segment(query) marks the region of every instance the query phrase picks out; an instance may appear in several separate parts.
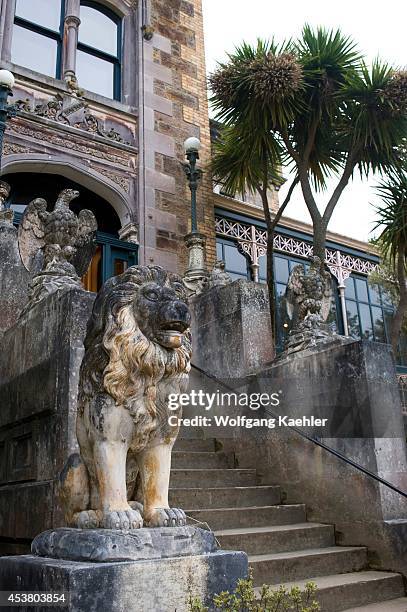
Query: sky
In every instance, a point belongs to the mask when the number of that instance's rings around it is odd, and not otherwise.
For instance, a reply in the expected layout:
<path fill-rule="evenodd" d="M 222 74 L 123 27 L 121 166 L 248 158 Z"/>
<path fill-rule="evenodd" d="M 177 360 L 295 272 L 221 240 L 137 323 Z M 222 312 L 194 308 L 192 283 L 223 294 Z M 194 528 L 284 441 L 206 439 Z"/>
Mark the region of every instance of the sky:
<path fill-rule="evenodd" d="M 405 67 L 407 63 L 407 37 L 406 33 L 407 11 L 407 0 L 388 0 L 382 3 L 375 0 L 307 0 L 291 0 L 287 2 L 272 2 L 265 0 L 203 0 L 207 72 L 213 71 L 218 61 L 225 61 L 227 53 L 233 51 L 234 47 L 242 41 L 255 42 L 258 37 L 281 40 L 299 35 L 304 23 L 331 28 L 340 27 L 343 32 L 353 38 L 369 62 L 378 56 L 397 67 Z M 364 241 L 371 237 L 375 216 L 374 205 L 381 203 L 375 194 L 374 186 L 378 179 L 374 177 L 362 181 L 357 174 L 345 190 L 330 222 L 329 230 Z M 310 218 L 299 188 L 297 188 L 286 210 L 286 216 L 310 223 Z M 318 196 L 318 202 L 321 208 L 328 201 L 330 192 L 336 183 L 332 183 L 327 191 Z M 289 183 L 279 191 L 283 200 Z"/>

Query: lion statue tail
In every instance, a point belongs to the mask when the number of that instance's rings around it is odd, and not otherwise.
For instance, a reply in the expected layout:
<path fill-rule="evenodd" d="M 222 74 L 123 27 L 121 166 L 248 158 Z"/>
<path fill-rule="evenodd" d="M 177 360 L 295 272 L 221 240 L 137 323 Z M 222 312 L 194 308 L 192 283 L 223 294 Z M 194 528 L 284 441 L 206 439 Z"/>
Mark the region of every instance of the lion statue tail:
<path fill-rule="evenodd" d="M 88 515 L 85 511 L 89 508 L 90 494 L 89 475 L 86 466 L 78 453 L 71 454 L 59 476 L 58 491 L 58 496 L 65 513 L 65 521 L 68 526 L 77 527 L 81 521 L 81 513 Z"/>

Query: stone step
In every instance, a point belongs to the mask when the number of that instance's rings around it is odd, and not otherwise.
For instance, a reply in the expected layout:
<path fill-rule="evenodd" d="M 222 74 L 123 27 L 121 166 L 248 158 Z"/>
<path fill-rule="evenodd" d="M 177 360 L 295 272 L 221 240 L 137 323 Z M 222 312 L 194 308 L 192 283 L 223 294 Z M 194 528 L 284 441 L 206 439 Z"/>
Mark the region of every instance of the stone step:
<path fill-rule="evenodd" d="M 218 530 L 215 534 L 220 543 L 222 549 L 231 550 L 242 550 L 249 555 L 273 554 L 287 552 L 322 548 L 335 546 L 334 526 L 314 523 L 300 523 L 292 525 L 286 525 Z"/>
<path fill-rule="evenodd" d="M 207 439 L 198 439 L 182 438 L 178 438 L 175 443 L 174 447 L 174 451 L 186 451 L 209 452 L 213 452 L 216 450 L 215 445 L 215 441 L 213 438 Z"/>
<path fill-rule="evenodd" d="M 407 598 L 405 597 L 396 599 L 390 600 L 383 602 L 375 603 L 346 609 L 344 612 L 385 612 L 403 612 L 407 612 Z"/>
<path fill-rule="evenodd" d="M 218 468 L 234 468 L 234 458 L 233 453 L 215 452 L 203 452 L 195 451 L 197 452 L 185 451 L 173 451 L 172 456 L 172 467 L 177 469 L 184 468 L 203 468 L 207 469 Z"/>
<path fill-rule="evenodd" d="M 406 612 L 407 608 L 397 607 L 401 601 L 407 601 L 403 596 L 404 590 L 402 577 L 398 574 L 375 571 L 361 571 L 359 572 L 321 576 L 311 579 L 317 586 L 317 599 L 321 606 L 321 610 L 325 612 L 374 612 Z M 289 590 L 296 585 L 303 591 L 309 579 L 301 581 L 285 582 L 284 586 Z M 272 588 L 278 589 L 279 585 L 275 584 Z M 372 608 L 369 604 L 375 602 Z M 255 589 L 259 593 L 261 589 Z"/>
<path fill-rule="evenodd" d="M 302 504 L 296 505 L 275 505 L 244 507 L 222 508 L 190 510 L 186 510 L 187 514 L 200 521 L 208 524 L 212 530 L 224 529 L 233 526 L 234 528 L 245 527 L 259 527 L 277 525 L 285 525 L 306 522 L 306 506 Z"/>
<path fill-rule="evenodd" d="M 252 486 L 256 485 L 256 470 L 252 469 L 171 469 L 170 487 L 174 488 L 181 487 L 181 488 L 190 487 L 213 487 L 211 488 L 230 486 Z"/>
<path fill-rule="evenodd" d="M 195 427 L 189 426 L 190 427 L 182 426 L 181 425 L 178 436 L 178 439 L 205 439 L 205 432 L 206 434 L 205 428 L 201 427 L 193 426 Z M 187 416 L 185 412 L 184 410 L 184 416 Z"/>
<path fill-rule="evenodd" d="M 253 569 L 254 585 L 258 586 L 265 584 L 286 582 L 304 579 L 312 579 L 316 576 L 328 575 L 359 571 L 365 568 L 367 564 L 367 552 L 365 547 L 329 547 L 271 554 L 249 555 L 249 564 Z"/>
<path fill-rule="evenodd" d="M 277 505 L 281 504 L 281 488 L 278 486 L 249 486 L 247 487 L 239 487 L 203 488 L 199 487 L 193 488 L 170 488 L 169 494 L 170 504 L 175 507 L 188 508 L 194 511 L 204 508 L 211 509 L 233 508 L 235 510 L 245 508 L 253 504 L 253 506 L 264 506 Z"/>

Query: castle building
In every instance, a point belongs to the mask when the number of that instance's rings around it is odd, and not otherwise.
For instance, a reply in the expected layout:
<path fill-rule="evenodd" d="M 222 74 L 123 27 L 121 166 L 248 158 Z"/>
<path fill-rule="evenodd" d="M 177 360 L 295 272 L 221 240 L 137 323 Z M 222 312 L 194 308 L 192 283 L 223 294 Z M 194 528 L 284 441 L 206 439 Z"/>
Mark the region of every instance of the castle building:
<path fill-rule="evenodd" d="M 188 265 L 184 238 L 190 227 L 190 197 L 183 167 L 185 160 L 183 141 L 191 135 L 201 140 L 200 164 L 204 171 L 198 194 L 198 227 L 206 238 L 207 267 L 211 268 L 216 259 L 223 259 L 231 276 L 265 282 L 266 234 L 261 204 L 255 198 L 223 193 L 206 170 L 211 151 L 211 130 L 208 112 L 202 10 L 202 0 L 0 0 L 0 66 L 14 72 L 16 83 L 12 100 L 17 114 L 8 122 L 1 169 L 2 178 L 12 186 L 9 201 L 18 223 L 25 206 L 36 197 L 45 197 L 51 205 L 62 188 L 75 186 L 81 195 L 73 204 L 74 209 L 90 208 L 98 218 L 98 249 L 84 282 L 87 289 L 96 291 L 105 279 L 136 263 L 155 264 L 183 273 Z M 339 332 L 368 340 L 387 341 L 392 306 L 387 297 L 367 284 L 367 277 L 380 260 L 369 244 L 329 233 L 327 247 L 327 261 L 335 286 L 332 320 Z M 285 316 L 284 295 L 289 273 L 296 264 L 306 265 L 312 251 L 311 226 L 283 216 L 277 229 L 275 263 L 278 326 L 277 347 L 282 348 L 290 323 Z M 399 365 L 406 363 L 406 351 L 400 349 Z M 274 193 L 273 206 L 278 206 L 278 193 Z"/>

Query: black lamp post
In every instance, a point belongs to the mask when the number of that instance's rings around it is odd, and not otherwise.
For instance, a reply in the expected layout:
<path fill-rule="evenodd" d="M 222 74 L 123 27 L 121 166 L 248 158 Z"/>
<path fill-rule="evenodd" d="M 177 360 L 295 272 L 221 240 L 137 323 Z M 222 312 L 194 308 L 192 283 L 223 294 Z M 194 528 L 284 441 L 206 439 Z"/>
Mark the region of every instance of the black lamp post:
<path fill-rule="evenodd" d="M 14 85 L 15 80 L 13 74 L 7 70 L 0 70 L 0 170 L 1 168 L 1 162 L 3 147 L 4 134 L 6 129 L 7 121 L 9 117 L 9 111 L 7 103 L 8 98 L 12 93 L 12 89 Z"/>
<path fill-rule="evenodd" d="M 185 242 L 189 253 L 188 268 L 184 276 L 184 284 L 192 294 L 199 293 L 206 283 L 208 275 L 205 264 L 205 248 L 206 240 L 205 236 L 198 231 L 197 220 L 197 204 L 196 197 L 199 181 L 202 175 L 202 170 L 197 167 L 197 161 L 199 158 L 199 151 L 201 144 L 198 138 L 190 137 L 185 141 L 184 146 L 186 156 L 188 163 L 184 164 L 184 168 L 191 193 L 191 232 L 185 236 Z"/>
<path fill-rule="evenodd" d="M 184 146 L 186 157 L 189 163 L 184 165 L 184 169 L 187 176 L 189 186 L 191 193 L 191 233 L 197 233 L 197 220 L 196 199 L 196 195 L 198 187 L 198 183 L 202 175 L 202 171 L 196 165 L 199 158 L 199 151 L 201 144 L 198 138 L 190 137 L 185 141 Z"/>

